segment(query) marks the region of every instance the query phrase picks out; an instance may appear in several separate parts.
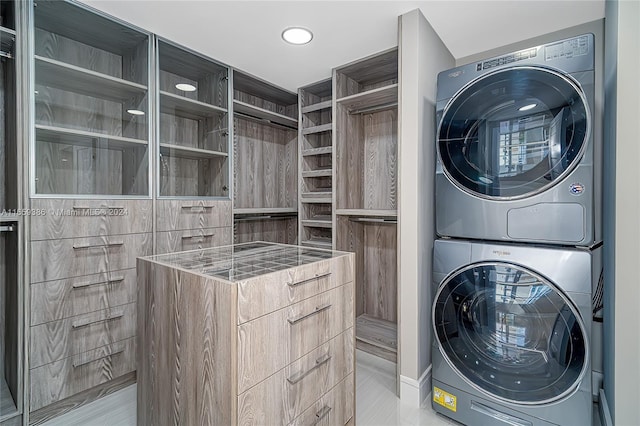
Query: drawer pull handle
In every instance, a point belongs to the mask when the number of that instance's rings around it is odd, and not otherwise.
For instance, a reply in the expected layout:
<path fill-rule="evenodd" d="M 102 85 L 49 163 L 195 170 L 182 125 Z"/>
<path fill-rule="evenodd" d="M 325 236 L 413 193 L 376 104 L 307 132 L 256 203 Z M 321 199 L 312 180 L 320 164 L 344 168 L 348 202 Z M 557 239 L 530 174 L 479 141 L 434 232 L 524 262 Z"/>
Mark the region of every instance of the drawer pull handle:
<path fill-rule="evenodd" d="M 312 278 L 296 282 L 290 282 L 286 284 L 291 287 L 295 287 L 299 285 L 314 281 L 315 280 L 331 275 L 331 272 L 321 274 L 317 274 Z"/>
<path fill-rule="evenodd" d="M 78 361 L 78 362 L 74 361 L 72 365 L 75 368 L 103 359 L 124 352 L 124 348 L 117 350 L 96 358 L 92 359 Z"/>
<path fill-rule="evenodd" d="M 190 235 L 182 236 L 182 239 L 194 239 L 198 238 L 202 239 L 206 238 L 210 238 L 215 236 L 216 235 L 212 233 L 212 234 L 194 235 L 188 236 Z"/>
<path fill-rule="evenodd" d="M 115 277 L 115 278 L 104 281 L 92 282 L 88 282 L 76 283 L 72 285 L 73 289 L 76 289 L 88 287 L 96 285 L 107 284 L 113 284 L 122 282 L 126 278 L 123 276 L 119 277 Z"/>
<path fill-rule="evenodd" d="M 206 209 L 213 209 L 213 206 L 208 206 L 186 205 L 182 205 L 181 208 L 184 209 L 188 209 L 192 212 L 205 212 Z"/>
<path fill-rule="evenodd" d="M 317 413 L 316 414 L 316 419 L 313 424 L 313 425 L 317 425 L 320 421 L 330 413 L 332 409 L 332 407 L 326 405 Z"/>
<path fill-rule="evenodd" d="M 327 363 L 332 357 L 331 355 L 327 354 L 317 359 L 315 365 L 305 372 L 296 375 L 287 379 L 288 382 L 293 385 L 299 382 L 308 375 L 315 370 L 321 366 Z"/>
<path fill-rule="evenodd" d="M 72 323 L 72 327 L 75 329 L 102 322 L 104 322 L 119 319 L 123 317 L 125 313 L 121 311 L 119 312 L 111 315 L 105 318 L 95 320 L 91 320 L 77 321 Z"/>
<path fill-rule="evenodd" d="M 320 307 L 316 307 L 314 311 L 296 318 L 292 319 L 287 319 L 288 322 L 292 325 L 319 313 L 332 307 L 331 303 Z"/>
<path fill-rule="evenodd" d="M 118 206 L 102 206 L 98 207 L 78 206 L 73 206 L 72 209 L 75 210 L 126 210 L 126 207 Z"/>
<path fill-rule="evenodd" d="M 125 245 L 123 241 L 120 241 L 116 242 L 102 244 L 92 245 L 91 244 L 81 245 L 74 245 L 72 249 L 77 250 L 85 249 L 102 248 L 117 247 Z"/>

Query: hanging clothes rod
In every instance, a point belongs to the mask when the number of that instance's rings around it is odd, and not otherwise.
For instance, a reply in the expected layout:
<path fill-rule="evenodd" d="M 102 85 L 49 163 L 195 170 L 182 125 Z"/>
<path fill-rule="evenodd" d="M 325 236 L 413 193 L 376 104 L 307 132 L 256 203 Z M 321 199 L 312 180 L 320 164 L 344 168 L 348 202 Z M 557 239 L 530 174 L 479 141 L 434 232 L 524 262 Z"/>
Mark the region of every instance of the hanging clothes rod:
<path fill-rule="evenodd" d="M 397 218 L 384 218 L 364 217 L 350 217 L 349 220 L 355 222 L 373 223 L 380 224 L 397 224 Z"/>
<path fill-rule="evenodd" d="M 0 232 L 13 232 L 15 229 L 14 225 L 2 225 L 4 226 L 0 226 Z"/>
<path fill-rule="evenodd" d="M 246 216 L 234 218 L 234 222 L 254 221 L 267 220 L 281 220 L 286 219 L 297 218 L 297 215 L 291 214 L 284 215 L 264 215 Z"/>
<path fill-rule="evenodd" d="M 234 111 L 233 115 L 241 118 L 250 120 L 258 122 L 262 124 L 270 125 L 276 127 L 284 128 L 288 130 L 299 130 L 295 127 L 289 126 L 283 124 L 277 123 L 275 123 L 269 120 L 252 116 L 244 113 Z"/>
<path fill-rule="evenodd" d="M 369 113 L 376 112 L 377 112 L 393 108 L 398 106 L 398 102 L 390 102 L 392 103 L 388 103 L 375 106 L 358 109 L 348 112 L 352 115 Z"/>

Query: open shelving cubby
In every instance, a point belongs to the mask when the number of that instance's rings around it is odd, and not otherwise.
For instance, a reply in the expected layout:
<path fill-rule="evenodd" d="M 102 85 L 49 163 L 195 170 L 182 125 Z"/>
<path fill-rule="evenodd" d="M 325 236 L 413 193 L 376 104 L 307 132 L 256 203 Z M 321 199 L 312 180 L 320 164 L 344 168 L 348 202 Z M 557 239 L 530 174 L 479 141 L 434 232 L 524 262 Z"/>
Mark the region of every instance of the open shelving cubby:
<path fill-rule="evenodd" d="M 334 116 L 336 121 L 335 125 L 336 177 L 335 181 L 336 249 L 356 252 L 356 336 L 358 348 L 395 362 L 397 358 L 397 297 L 398 289 L 397 258 L 398 237 L 397 224 L 398 80 L 398 49 L 392 49 L 333 70 L 336 95 Z"/>
<path fill-rule="evenodd" d="M 164 197 L 229 197 L 229 157 L 228 68 L 208 59 L 179 47 L 167 41 L 158 40 L 160 125 L 159 164 L 159 196 Z"/>
<path fill-rule="evenodd" d="M 292 176 L 298 175 L 298 100 L 296 95 L 250 75 L 234 70 L 233 75 L 233 118 L 234 138 L 233 142 L 234 180 L 233 190 L 234 208 L 234 243 L 260 240 L 281 243 L 295 244 L 298 240 L 297 224 L 298 204 L 298 190 L 296 180 Z"/>
<path fill-rule="evenodd" d="M 332 79 L 328 79 L 304 87 L 299 89 L 300 123 L 299 139 L 300 143 L 300 174 L 299 178 L 300 204 L 300 228 L 301 244 L 319 248 L 332 249 L 334 245 L 332 210 L 333 204 L 333 94 Z"/>
<path fill-rule="evenodd" d="M 135 30 L 65 2 L 40 2 L 35 10 L 34 53 L 33 62 L 35 74 L 35 171 L 34 194 L 51 196 L 55 195 L 90 196 L 104 195 L 149 196 L 148 142 L 149 138 L 148 119 L 149 35 Z"/>

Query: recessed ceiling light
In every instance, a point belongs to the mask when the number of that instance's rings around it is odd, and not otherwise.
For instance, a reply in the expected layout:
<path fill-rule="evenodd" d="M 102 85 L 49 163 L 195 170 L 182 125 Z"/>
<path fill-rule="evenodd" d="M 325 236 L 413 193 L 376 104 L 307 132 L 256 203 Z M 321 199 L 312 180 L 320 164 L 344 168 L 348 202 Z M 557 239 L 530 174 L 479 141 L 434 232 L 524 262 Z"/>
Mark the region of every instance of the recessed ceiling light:
<path fill-rule="evenodd" d="M 536 107 L 538 105 L 535 103 L 531 103 L 533 104 L 530 104 L 523 106 L 519 108 L 519 111 L 527 111 L 532 109 Z"/>
<path fill-rule="evenodd" d="M 174 86 L 179 90 L 187 92 L 191 92 L 196 91 L 196 87 L 190 84 L 184 83 L 179 83 Z"/>
<path fill-rule="evenodd" d="M 141 116 L 139 115 L 145 115 L 145 112 L 137 109 L 128 109 L 127 111 L 129 114 Z"/>
<path fill-rule="evenodd" d="M 313 35 L 310 30 L 304 28 L 298 27 L 291 27 L 284 30 L 282 34 L 282 38 L 287 42 L 291 44 L 300 45 L 309 43 L 312 39 Z"/>

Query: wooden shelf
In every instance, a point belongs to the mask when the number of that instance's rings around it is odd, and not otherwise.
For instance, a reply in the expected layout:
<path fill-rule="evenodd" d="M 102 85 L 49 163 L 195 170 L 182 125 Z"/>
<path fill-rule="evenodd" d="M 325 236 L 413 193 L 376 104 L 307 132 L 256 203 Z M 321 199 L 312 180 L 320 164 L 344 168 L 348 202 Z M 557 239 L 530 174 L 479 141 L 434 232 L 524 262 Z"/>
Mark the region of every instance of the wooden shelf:
<path fill-rule="evenodd" d="M 269 214 L 294 213 L 298 212 L 297 208 L 292 208 L 233 208 L 233 215 L 248 214 Z"/>
<path fill-rule="evenodd" d="M 321 125 L 307 128 L 302 130 L 303 135 L 313 134 L 331 131 L 332 129 L 332 123 L 328 123 Z"/>
<path fill-rule="evenodd" d="M 302 177 L 306 178 L 309 177 L 327 177 L 332 176 L 332 169 L 320 169 L 322 170 L 304 171 L 302 173 Z"/>
<path fill-rule="evenodd" d="M 301 203 L 306 204 L 331 204 L 332 202 L 331 198 L 303 198 L 302 200 L 301 198 Z"/>
<path fill-rule="evenodd" d="M 294 118 L 258 107 L 252 105 L 235 99 L 233 102 L 234 113 L 237 112 L 241 113 L 273 123 L 282 125 L 296 129 L 298 128 L 298 120 Z"/>
<path fill-rule="evenodd" d="M 10 54 L 13 55 L 13 49 L 15 42 L 15 38 L 16 34 L 15 30 L 0 26 L 0 50 L 6 54 Z"/>
<path fill-rule="evenodd" d="M 332 228 L 332 222 L 329 218 L 329 220 L 318 220 L 308 219 L 306 220 L 302 220 L 301 223 L 304 226 L 308 227 L 327 228 Z"/>
<path fill-rule="evenodd" d="M 303 107 L 301 110 L 302 113 L 308 113 L 322 110 L 332 108 L 332 100 L 329 100 L 325 101 L 310 105 Z"/>
<path fill-rule="evenodd" d="M 36 125 L 36 141 L 92 147 L 100 142 L 100 148 L 111 149 L 119 149 L 143 147 L 148 145 L 147 141 L 143 140 L 117 136 L 108 135 L 87 131 L 50 126 L 42 125 Z"/>
<path fill-rule="evenodd" d="M 332 146 L 328 146 L 326 147 L 314 148 L 302 150 L 302 156 L 309 156 L 322 155 L 331 154 L 333 150 Z"/>
<path fill-rule="evenodd" d="M 337 209 L 336 212 L 337 215 L 348 216 L 353 216 L 376 217 L 388 217 L 390 218 L 397 217 L 397 210 L 381 210 L 359 209 Z"/>
<path fill-rule="evenodd" d="M 164 91 L 160 91 L 160 111 L 164 113 L 190 119 L 197 120 L 219 115 L 227 113 L 227 109 L 216 106 L 199 101 L 187 98 Z"/>
<path fill-rule="evenodd" d="M 301 199 L 312 198 L 328 198 L 330 201 L 332 193 L 331 188 L 325 188 L 327 189 L 322 191 L 317 191 L 305 192 L 301 194 Z"/>
<path fill-rule="evenodd" d="M 332 247 L 332 243 L 330 238 L 313 237 L 310 239 L 301 241 L 301 245 L 305 245 L 319 248 L 328 249 L 330 250 Z"/>
<path fill-rule="evenodd" d="M 228 157 L 228 153 L 183 146 L 173 144 L 161 143 L 160 146 L 160 150 L 161 154 L 173 157 L 178 157 L 188 159 L 196 159 L 194 160 L 214 158 Z"/>
<path fill-rule="evenodd" d="M 364 92 L 344 97 L 337 100 L 337 103 L 343 105 L 350 111 L 355 111 L 367 108 L 371 108 L 388 104 L 398 103 L 398 83 L 374 89 Z"/>
<path fill-rule="evenodd" d="M 120 102 L 124 102 L 136 97 L 143 97 L 146 93 L 147 87 L 143 85 L 89 70 L 52 59 L 34 55 L 35 65 L 36 84 L 52 87 L 97 98 Z"/>
<path fill-rule="evenodd" d="M 365 343 L 390 352 L 397 353 L 397 324 L 393 322 L 374 317 L 367 314 L 362 314 L 356 318 L 356 339 Z"/>

